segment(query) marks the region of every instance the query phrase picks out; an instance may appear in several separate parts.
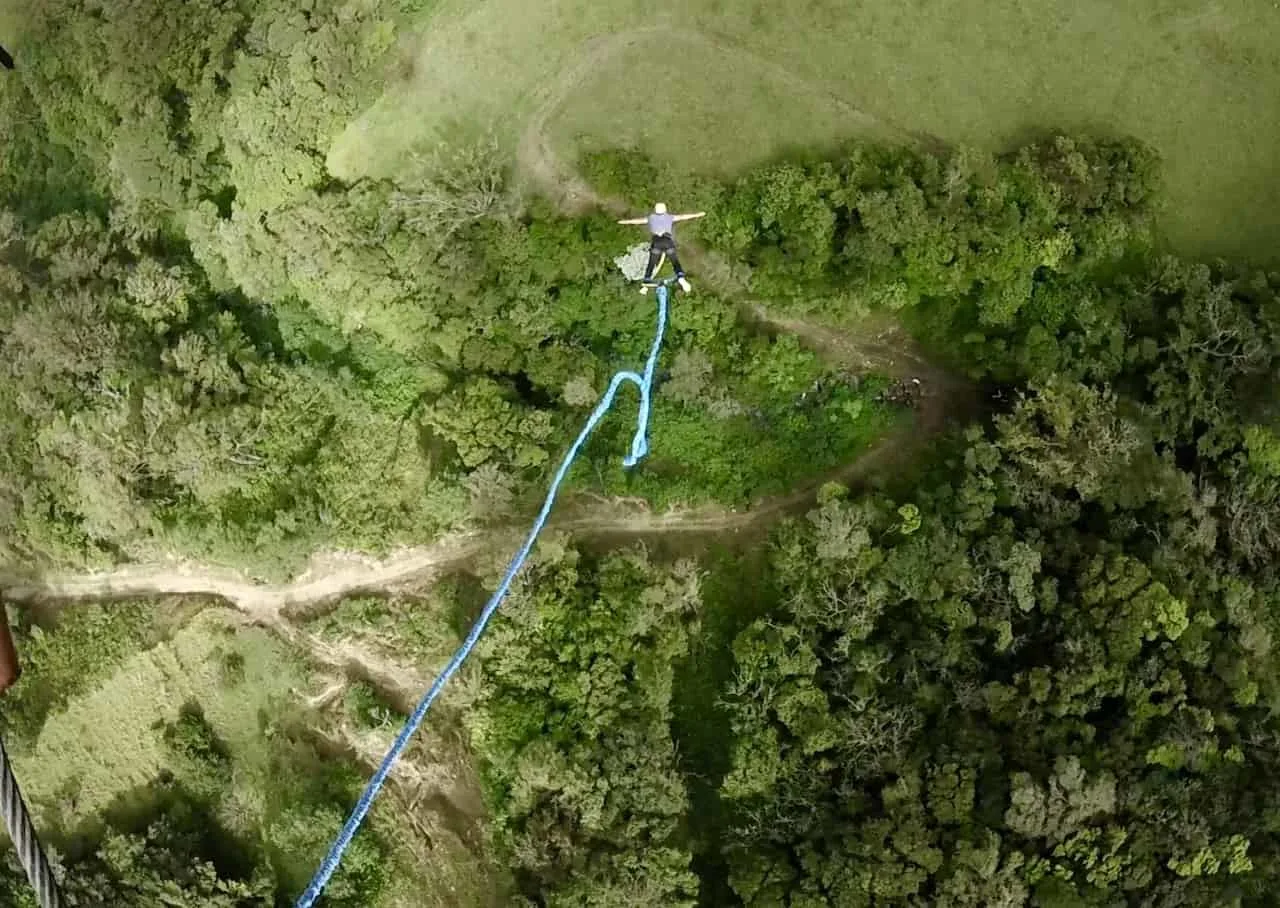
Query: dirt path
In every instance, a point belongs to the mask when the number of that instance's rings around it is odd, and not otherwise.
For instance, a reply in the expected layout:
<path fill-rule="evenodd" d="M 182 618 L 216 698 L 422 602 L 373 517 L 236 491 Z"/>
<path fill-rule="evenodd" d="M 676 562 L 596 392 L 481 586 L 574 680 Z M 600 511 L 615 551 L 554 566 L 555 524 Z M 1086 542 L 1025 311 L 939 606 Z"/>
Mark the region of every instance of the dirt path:
<path fill-rule="evenodd" d="M 410 548 L 382 560 L 352 556 L 332 556 L 315 560 L 310 568 L 294 582 L 277 586 L 256 583 L 236 573 L 192 564 L 127 566 L 105 572 L 46 576 L 37 581 L 0 579 L 0 595 L 12 602 L 67 602 L 177 595 L 216 597 L 263 624 L 275 624 L 282 618 L 306 618 L 311 610 L 345 597 L 369 593 L 380 593 L 410 582 L 420 582 L 465 562 L 486 547 L 476 534 L 459 534 L 427 547 Z"/>
<path fill-rule="evenodd" d="M 284 631 L 290 624 L 316 617 L 348 597 L 365 594 L 380 595 L 401 589 L 421 591 L 440 575 L 466 567 L 478 557 L 514 548 L 514 529 L 455 534 L 428 546 L 405 549 L 384 559 L 348 555 L 320 557 L 295 581 L 278 585 L 260 584 L 235 573 L 192 564 L 128 566 L 105 572 L 46 576 L 37 581 L 0 578 L 0 597 L 15 603 L 69 603 L 181 595 L 217 598 L 258 623 Z M 824 476 L 814 478 L 787 495 L 760 500 L 756 506 L 736 512 L 713 505 L 654 514 L 645 507 L 612 502 L 579 508 L 579 513 L 553 518 L 547 529 L 586 538 L 607 537 L 620 542 L 667 534 L 708 535 L 753 530 L 803 508 L 821 484 L 832 479 L 854 486 L 884 466 L 902 462 L 948 423 L 969 410 L 957 383 L 925 379 L 914 426 L 887 435 L 853 461 Z M 806 326 L 817 346 L 830 341 L 827 352 L 847 367 L 857 367 L 863 360 L 840 359 L 841 347 L 819 329 Z M 915 371 L 930 377 L 935 370 L 920 367 L 907 357 Z M 854 344 L 844 353 L 861 357 L 862 348 Z"/>
<path fill-rule="evenodd" d="M 381 595 L 401 589 L 421 591 L 440 575 L 466 567 L 479 556 L 515 548 L 514 528 L 451 535 L 429 546 L 408 548 L 382 559 L 351 555 L 321 556 L 295 581 L 276 585 L 258 583 L 233 572 L 191 564 L 126 566 L 106 572 L 44 576 L 40 580 L 0 578 L 0 597 L 15 603 L 60 604 L 183 595 L 216 598 L 261 624 L 283 631 L 291 624 L 319 616 L 345 598 L 364 594 Z M 621 542 L 668 534 L 707 535 L 753 530 L 803 508 L 821 484 L 832 479 L 854 486 L 885 465 L 901 462 L 947 424 L 969 410 L 961 386 L 947 378 L 929 378 L 939 373 L 908 355 L 902 356 L 912 371 L 926 376 L 914 426 L 887 435 L 856 459 L 826 475 L 812 479 L 789 494 L 761 500 L 755 506 L 738 512 L 710 506 L 653 513 L 642 503 L 605 502 L 573 508 L 550 522 L 547 529 L 586 538 L 605 537 Z M 807 336 L 810 342 L 845 367 L 857 369 L 866 362 L 861 345 L 839 343 L 841 335 L 811 325 L 782 321 L 778 326 Z"/>
<path fill-rule="evenodd" d="M 260 584 L 234 573 L 191 564 L 126 566 L 106 572 L 47 576 L 35 581 L 24 579 L 0 579 L 0 597 L 15 603 L 68 603 L 184 595 L 217 598 L 258 623 L 275 627 L 316 617 L 343 599 L 364 594 L 378 595 L 404 588 L 420 592 L 438 576 L 465 567 L 480 555 L 493 554 L 499 548 L 514 548 L 512 530 L 495 530 L 483 535 L 477 532 L 449 536 L 429 546 L 409 548 L 383 559 L 343 557 L 344 566 L 328 568 L 316 563 L 295 581 L 278 585 Z M 553 519 L 546 529 L 584 537 L 643 538 L 661 534 L 707 535 L 751 529 L 770 522 L 804 504 L 819 483 L 834 478 L 853 482 L 897 454 L 909 439 L 923 434 L 915 431 L 891 434 L 849 464 L 782 497 L 763 500 L 758 506 L 737 512 L 710 506 L 659 513 L 613 504 L 586 507 L 580 514 Z M 943 397 L 926 398 L 920 410 L 930 425 L 943 414 Z"/>

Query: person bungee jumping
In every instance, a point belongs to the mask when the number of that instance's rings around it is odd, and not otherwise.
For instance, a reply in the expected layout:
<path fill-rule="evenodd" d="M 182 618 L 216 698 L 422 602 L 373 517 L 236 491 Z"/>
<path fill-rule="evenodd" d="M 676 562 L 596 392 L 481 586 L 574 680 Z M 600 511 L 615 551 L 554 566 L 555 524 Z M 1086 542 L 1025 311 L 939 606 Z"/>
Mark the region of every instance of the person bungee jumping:
<path fill-rule="evenodd" d="M 682 290 L 689 293 L 692 289 L 679 262 L 674 235 L 674 226 L 676 222 L 705 217 L 705 212 L 686 214 L 669 214 L 664 202 L 657 202 L 650 214 L 643 218 L 625 219 L 616 222 L 623 225 L 647 225 L 651 235 L 648 261 L 642 282 L 642 294 L 652 285 L 654 273 L 664 256 L 670 260 L 675 271 L 678 282 Z"/>

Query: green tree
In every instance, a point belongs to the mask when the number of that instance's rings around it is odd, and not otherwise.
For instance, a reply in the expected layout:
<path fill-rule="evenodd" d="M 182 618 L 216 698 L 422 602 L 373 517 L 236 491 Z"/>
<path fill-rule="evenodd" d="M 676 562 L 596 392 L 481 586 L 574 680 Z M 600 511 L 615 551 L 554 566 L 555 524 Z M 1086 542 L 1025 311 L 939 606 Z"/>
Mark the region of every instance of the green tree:
<path fill-rule="evenodd" d="M 699 602 L 698 582 L 690 564 L 658 569 L 639 551 L 613 555 L 593 565 L 571 551 L 542 559 L 529 583 L 509 598 L 482 646 L 484 681 L 478 708 L 467 720 L 473 746 L 477 749 L 499 840 L 526 895 L 555 905 L 606 906 L 639 905 L 693 905 L 697 887 L 681 825 L 689 804 L 669 728 L 675 662 L 686 653 Z"/>

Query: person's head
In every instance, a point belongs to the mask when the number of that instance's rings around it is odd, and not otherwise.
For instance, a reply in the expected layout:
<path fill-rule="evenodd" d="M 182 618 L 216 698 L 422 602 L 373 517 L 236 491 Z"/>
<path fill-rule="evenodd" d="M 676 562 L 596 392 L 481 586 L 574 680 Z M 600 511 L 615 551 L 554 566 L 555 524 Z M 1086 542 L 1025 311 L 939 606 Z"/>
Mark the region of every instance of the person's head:
<path fill-rule="evenodd" d="M 653 211 L 657 214 L 667 214 L 667 207 L 665 203 L 661 202 L 655 202 Z"/>

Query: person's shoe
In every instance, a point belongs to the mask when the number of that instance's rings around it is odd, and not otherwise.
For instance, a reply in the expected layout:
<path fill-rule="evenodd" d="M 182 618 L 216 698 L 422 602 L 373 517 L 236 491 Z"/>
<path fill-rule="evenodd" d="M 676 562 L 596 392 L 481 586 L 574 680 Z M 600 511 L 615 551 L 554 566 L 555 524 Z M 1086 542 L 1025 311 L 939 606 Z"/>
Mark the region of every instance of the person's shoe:
<path fill-rule="evenodd" d="M 642 284 L 639 290 L 641 295 L 646 295 L 650 289 L 650 285 L 646 284 Z"/>
<path fill-rule="evenodd" d="M 679 285 L 684 292 L 689 293 L 692 289 L 691 285 L 684 277 L 680 277 L 678 280 Z"/>

